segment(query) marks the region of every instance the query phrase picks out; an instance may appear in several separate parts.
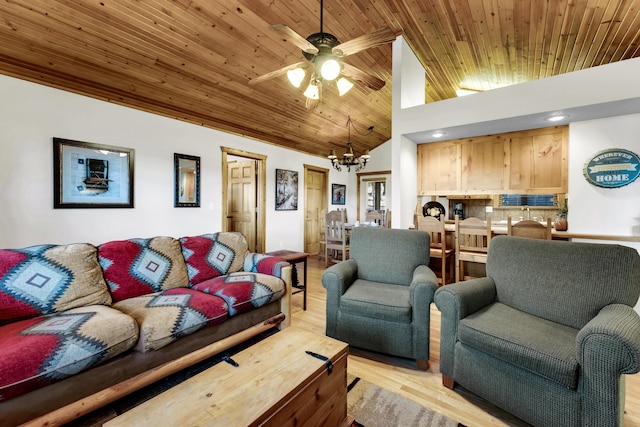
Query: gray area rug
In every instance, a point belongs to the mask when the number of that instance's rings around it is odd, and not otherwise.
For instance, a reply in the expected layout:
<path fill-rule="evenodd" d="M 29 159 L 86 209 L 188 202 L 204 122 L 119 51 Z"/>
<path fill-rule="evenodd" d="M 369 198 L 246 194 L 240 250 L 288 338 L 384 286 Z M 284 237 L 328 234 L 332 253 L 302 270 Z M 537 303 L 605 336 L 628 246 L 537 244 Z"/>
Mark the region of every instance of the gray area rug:
<path fill-rule="evenodd" d="M 347 410 L 348 414 L 354 416 L 356 421 L 355 425 L 369 427 L 458 427 L 459 423 L 432 410 L 378 386 L 356 377 L 348 375 L 348 401 Z"/>

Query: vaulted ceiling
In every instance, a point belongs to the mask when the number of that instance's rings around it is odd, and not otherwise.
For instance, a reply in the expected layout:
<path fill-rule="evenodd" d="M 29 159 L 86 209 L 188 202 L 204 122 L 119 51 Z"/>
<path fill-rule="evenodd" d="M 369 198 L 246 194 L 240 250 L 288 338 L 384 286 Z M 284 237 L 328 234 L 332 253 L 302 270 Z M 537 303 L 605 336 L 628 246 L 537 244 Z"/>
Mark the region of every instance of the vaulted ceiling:
<path fill-rule="evenodd" d="M 323 157 L 332 148 L 342 152 L 347 138 L 346 118 L 350 115 L 356 130 L 351 136 L 356 150 L 373 149 L 391 137 L 391 84 L 392 52 L 390 43 L 351 55 L 344 61 L 387 82 L 378 92 L 360 84 L 342 97 L 326 89 L 319 105 L 313 111 L 306 108 L 302 89 L 293 88 L 285 74 L 251 86 L 249 80 L 305 59 L 291 39 L 269 28 L 270 24 L 284 24 L 304 37 L 320 31 L 320 2 L 316 0 L 6 0 L 0 3 L 0 73 L 252 138 Z M 640 0 L 324 0 L 323 29 L 344 42 L 386 26 L 403 35 L 425 68 L 427 103 L 455 97 L 457 89 L 488 90 L 640 56 Z M 362 132 L 373 125 L 372 133 Z"/>

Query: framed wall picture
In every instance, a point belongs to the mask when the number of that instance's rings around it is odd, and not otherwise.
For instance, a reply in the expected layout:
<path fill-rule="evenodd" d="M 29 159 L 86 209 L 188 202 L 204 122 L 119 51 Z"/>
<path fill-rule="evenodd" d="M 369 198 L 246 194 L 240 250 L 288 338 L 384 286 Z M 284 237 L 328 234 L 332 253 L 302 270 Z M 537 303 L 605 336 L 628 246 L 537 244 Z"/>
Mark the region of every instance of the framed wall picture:
<path fill-rule="evenodd" d="M 346 201 L 346 185 L 338 184 L 332 184 L 332 204 L 337 205 L 345 205 Z"/>
<path fill-rule="evenodd" d="M 174 207 L 200 207 L 200 157 L 174 153 Z"/>
<path fill-rule="evenodd" d="M 275 209 L 276 211 L 283 210 L 297 210 L 298 206 L 298 171 L 293 171 L 280 169 L 276 169 L 276 192 Z"/>
<path fill-rule="evenodd" d="M 59 138 L 53 138 L 53 144 L 54 176 L 53 180 L 54 208 L 134 208 L 134 150 L 128 148 L 70 140 Z"/>

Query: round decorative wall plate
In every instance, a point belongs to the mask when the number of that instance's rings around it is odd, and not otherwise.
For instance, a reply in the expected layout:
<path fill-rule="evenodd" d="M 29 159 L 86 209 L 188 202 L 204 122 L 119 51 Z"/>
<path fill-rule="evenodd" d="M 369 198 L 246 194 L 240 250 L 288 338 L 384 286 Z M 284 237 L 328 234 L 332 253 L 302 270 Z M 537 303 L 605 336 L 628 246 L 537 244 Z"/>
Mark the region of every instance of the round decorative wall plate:
<path fill-rule="evenodd" d="M 624 186 L 629 184 L 636 180 L 640 174 L 640 159 L 638 155 L 628 150 L 615 148 L 601 151 L 593 155 L 584 165 L 583 173 L 587 181 L 593 185 L 606 188 L 615 188 Z"/>
<path fill-rule="evenodd" d="M 431 216 L 440 219 L 440 216 L 445 214 L 445 209 L 443 205 L 435 201 L 431 201 L 424 204 L 423 209 L 423 216 Z"/>

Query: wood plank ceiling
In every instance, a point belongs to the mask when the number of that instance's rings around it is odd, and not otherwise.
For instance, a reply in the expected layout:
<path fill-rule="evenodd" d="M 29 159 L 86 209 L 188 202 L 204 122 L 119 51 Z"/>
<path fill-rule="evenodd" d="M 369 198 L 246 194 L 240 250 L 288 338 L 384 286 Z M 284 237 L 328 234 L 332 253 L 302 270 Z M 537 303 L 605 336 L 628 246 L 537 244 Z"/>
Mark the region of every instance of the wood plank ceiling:
<path fill-rule="evenodd" d="M 299 48 L 282 35 L 269 29 L 270 24 L 283 23 L 304 37 L 320 30 L 320 2 L 316 0 L 140 0 L 5 0 L 0 3 L 0 73 L 256 139 L 323 157 L 332 148 L 342 154 L 347 138 L 346 118 L 350 115 L 356 130 L 351 136 L 356 150 L 372 149 L 388 140 L 391 134 L 391 44 L 373 48 L 345 58 L 347 62 L 387 82 L 379 92 L 358 85 L 343 97 L 325 90 L 321 104 L 314 110 L 306 110 L 302 90 L 290 85 L 285 75 L 251 86 L 248 80 L 304 59 Z M 426 69 L 428 103 L 454 97 L 457 89 L 488 90 L 640 56 L 640 0 L 324 0 L 324 29 L 344 42 L 385 26 L 403 34 Z M 373 132 L 362 136 L 367 127 L 374 126 Z"/>

